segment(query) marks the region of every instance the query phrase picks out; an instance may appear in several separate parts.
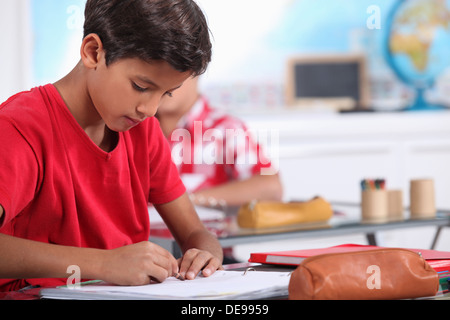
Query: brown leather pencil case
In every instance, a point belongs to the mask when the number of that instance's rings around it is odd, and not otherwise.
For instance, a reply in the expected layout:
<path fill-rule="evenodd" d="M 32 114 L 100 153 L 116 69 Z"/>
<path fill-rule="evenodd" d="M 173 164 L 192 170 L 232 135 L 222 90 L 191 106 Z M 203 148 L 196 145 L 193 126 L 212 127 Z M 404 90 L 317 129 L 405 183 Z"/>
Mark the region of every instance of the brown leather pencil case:
<path fill-rule="evenodd" d="M 436 271 L 417 253 L 406 249 L 385 248 L 374 250 L 320 255 L 307 258 L 293 271 L 289 285 L 289 299 L 296 300 L 373 300 L 404 299 L 433 296 L 437 293 L 439 286 L 439 279 Z"/>
<path fill-rule="evenodd" d="M 259 228 L 276 227 L 301 223 L 314 222 L 321 222 L 329 220 L 333 216 L 333 211 L 331 205 L 321 197 L 314 197 L 316 198 L 303 202 L 274 202 L 266 201 L 254 202 L 241 206 L 238 212 L 238 226 L 245 228 Z"/>

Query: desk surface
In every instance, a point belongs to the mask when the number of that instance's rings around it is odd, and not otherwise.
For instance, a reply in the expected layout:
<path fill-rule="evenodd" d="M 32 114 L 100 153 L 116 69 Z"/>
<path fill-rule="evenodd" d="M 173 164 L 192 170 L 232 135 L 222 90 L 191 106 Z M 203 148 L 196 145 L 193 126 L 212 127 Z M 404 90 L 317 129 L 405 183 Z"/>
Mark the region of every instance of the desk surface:
<path fill-rule="evenodd" d="M 361 222 L 359 205 L 343 203 L 333 203 L 334 215 L 327 223 L 317 223 L 299 224 L 280 227 L 255 229 L 251 228 L 240 228 L 237 223 L 237 218 L 235 214 L 227 215 L 223 220 L 209 221 L 205 221 L 205 224 L 209 230 L 216 234 L 220 242 L 223 247 L 229 247 L 240 244 L 265 242 L 270 241 L 305 238 L 318 237 L 328 237 L 360 233 L 368 235 L 369 244 L 377 245 L 373 235 L 377 232 L 398 229 L 433 226 L 440 228 L 446 226 L 450 226 L 450 217 L 449 212 L 443 210 L 439 211 L 436 218 L 423 220 L 412 220 L 410 219 L 385 223 L 371 224 L 365 224 Z M 157 243 L 170 251 L 177 256 L 181 254 L 174 240 L 164 229 L 152 229 L 151 234 L 150 241 Z"/>
<path fill-rule="evenodd" d="M 300 224 L 273 228 L 255 229 L 239 228 L 236 223 L 235 219 L 231 218 L 230 226 L 223 234 L 219 234 L 219 239 L 223 245 L 235 245 L 245 238 L 246 242 L 259 242 L 267 240 L 277 240 L 288 239 L 295 235 L 296 238 L 311 237 L 336 236 L 357 233 L 371 234 L 376 232 L 397 229 L 431 226 L 446 226 L 450 225 L 450 219 L 448 215 L 444 213 L 439 213 L 435 219 L 394 221 L 385 223 L 369 224 L 362 223 L 360 217 L 353 212 L 359 212 L 359 206 L 345 205 L 332 205 L 337 213 L 326 223 L 318 223 Z"/>

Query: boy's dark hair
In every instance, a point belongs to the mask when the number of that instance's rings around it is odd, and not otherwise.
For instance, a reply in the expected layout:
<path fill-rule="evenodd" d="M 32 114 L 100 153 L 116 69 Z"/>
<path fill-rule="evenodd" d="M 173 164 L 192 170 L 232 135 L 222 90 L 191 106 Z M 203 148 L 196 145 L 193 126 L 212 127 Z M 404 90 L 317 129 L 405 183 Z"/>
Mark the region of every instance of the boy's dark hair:
<path fill-rule="evenodd" d="M 139 58 L 148 62 L 155 60 L 163 60 L 167 62 L 175 69 L 181 72 L 192 71 L 194 76 L 204 73 L 211 59 L 211 44 L 206 19 L 198 5 L 192 0 L 88 0 L 85 9 L 84 37 L 92 33 L 97 34 L 101 39 L 106 56 L 106 64 L 109 65 L 122 58 Z"/>

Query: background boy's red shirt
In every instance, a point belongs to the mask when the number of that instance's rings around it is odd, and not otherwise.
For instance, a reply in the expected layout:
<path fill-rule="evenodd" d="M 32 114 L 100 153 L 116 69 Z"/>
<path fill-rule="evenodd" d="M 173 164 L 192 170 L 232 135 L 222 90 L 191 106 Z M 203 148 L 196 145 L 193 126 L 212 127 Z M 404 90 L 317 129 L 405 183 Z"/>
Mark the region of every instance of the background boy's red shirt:
<path fill-rule="evenodd" d="M 223 184 L 231 181 L 247 179 L 254 175 L 260 174 L 262 169 L 271 167 L 271 162 L 265 155 L 261 147 L 249 133 L 248 129 L 244 122 L 218 109 L 211 108 L 205 98 L 201 96 L 192 108 L 179 122 L 176 130 L 187 130 L 190 138 L 190 159 L 176 164 L 188 192 L 194 192 Z M 172 150 L 178 157 L 176 146 L 184 143 L 177 139 L 177 135 L 168 138 Z M 208 137 L 208 131 L 213 134 L 218 133 L 213 137 Z M 233 141 L 227 140 L 227 131 L 229 137 L 233 136 Z M 216 157 L 211 162 L 211 156 Z M 223 139 L 216 139 L 219 135 Z M 200 128 L 201 132 L 197 132 Z"/>

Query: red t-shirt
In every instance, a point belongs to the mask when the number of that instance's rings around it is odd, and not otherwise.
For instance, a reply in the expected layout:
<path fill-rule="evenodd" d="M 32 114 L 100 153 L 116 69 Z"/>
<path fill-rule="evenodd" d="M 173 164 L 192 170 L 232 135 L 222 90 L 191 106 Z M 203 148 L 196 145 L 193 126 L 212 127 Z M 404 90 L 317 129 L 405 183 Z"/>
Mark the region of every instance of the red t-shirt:
<path fill-rule="evenodd" d="M 0 203 L 6 211 L 0 225 L 0 233 L 48 243 L 80 247 L 111 249 L 138 242 L 148 240 L 150 227 L 147 203 L 161 204 L 174 200 L 186 192 L 172 161 L 169 146 L 155 118 L 150 118 L 135 128 L 119 134 L 119 141 L 114 150 L 108 153 L 96 146 L 75 120 L 54 86 L 46 85 L 14 96 L 0 106 Z M 14 290 L 29 285 L 60 285 L 62 280 L 48 279 L 0 280 L 0 291 Z"/>

